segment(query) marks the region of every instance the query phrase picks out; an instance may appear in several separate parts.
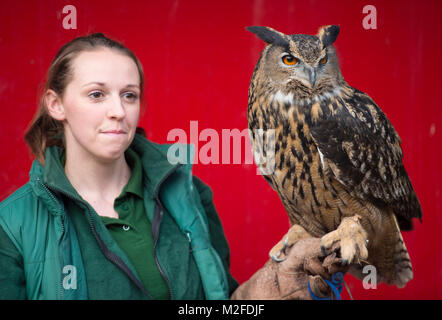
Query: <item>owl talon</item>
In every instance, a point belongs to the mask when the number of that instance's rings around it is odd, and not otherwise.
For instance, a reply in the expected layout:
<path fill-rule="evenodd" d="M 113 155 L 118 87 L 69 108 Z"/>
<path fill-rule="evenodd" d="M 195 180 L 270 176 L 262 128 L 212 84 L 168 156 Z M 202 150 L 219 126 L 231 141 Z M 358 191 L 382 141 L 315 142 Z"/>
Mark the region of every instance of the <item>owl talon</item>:
<path fill-rule="evenodd" d="M 286 252 L 286 250 L 288 246 L 288 237 L 286 237 L 284 241 L 283 248 L 282 247 L 281 251 L 284 255 L 288 254 Z"/>
<path fill-rule="evenodd" d="M 321 250 L 322 247 L 328 251 L 333 250 L 333 247 L 339 248 L 343 267 L 352 263 L 358 263 L 367 259 L 368 253 L 366 245 L 367 234 L 359 222 L 360 217 L 356 215 L 356 216 L 344 218 L 337 229 L 325 235 L 321 239 Z"/>
<path fill-rule="evenodd" d="M 274 254 L 274 251 L 278 251 L 276 249 L 280 243 L 271 250 L 270 255 L 271 259 L 275 261 L 276 262 L 281 262 L 285 260 L 285 258 L 280 258 L 280 256 L 284 256 L 287 254 L 286 250 L 288 246 L 288 237 L 285 237 L 282 247 L 277 254 Z"/>
<path fill-rule="evenodd" d="M 282 262 L 286 259 L 284 258 L 279 258 L 273 255 L 270 256 L 272 260 L 278 263 Z"/>
<path fill-rule="evenodd" d="M 311 237 L 304 228 L 299 225 L 294 225 L 290 228 L 288 232 L 271 250 L 269 254 L 270 258 L 276 262 L 281 262 L 285 260 L 285 257 L 288 253 L 288 249 L 292 247 L 294 243 L 301 239 L 307 238 Z"/>

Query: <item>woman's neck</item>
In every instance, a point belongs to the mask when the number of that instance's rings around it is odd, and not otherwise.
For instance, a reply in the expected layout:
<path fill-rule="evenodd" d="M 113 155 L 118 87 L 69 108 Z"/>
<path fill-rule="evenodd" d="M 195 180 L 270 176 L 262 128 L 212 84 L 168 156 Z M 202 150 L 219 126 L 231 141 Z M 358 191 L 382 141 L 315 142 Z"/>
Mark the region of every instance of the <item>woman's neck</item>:
<path fill-rule="evenodd" d="M 117 159 L 113 161 L 107 162 L 100 161 L 91 156 L 88 157 L 77 152 L 70 153 L 67 148 L 66 155 L 65 172 L 67 177 L 73 186 L 82 198 L 90 202 L 103 201 L 107 202 L 111 205 L 121 192 L 130 179 L 131 171 L 125 159 L 124 153 Z"/>

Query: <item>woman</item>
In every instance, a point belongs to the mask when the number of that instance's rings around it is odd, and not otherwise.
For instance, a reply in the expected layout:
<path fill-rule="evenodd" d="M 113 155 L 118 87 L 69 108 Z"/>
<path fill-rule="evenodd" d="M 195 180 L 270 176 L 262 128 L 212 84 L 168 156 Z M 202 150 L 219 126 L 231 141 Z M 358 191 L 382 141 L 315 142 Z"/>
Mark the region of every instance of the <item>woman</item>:
<path fill-rule="evenodd" d="M 218 215 L 213 204 L 211 190 L 191 173 L 191 164 L 170 164 L 167 160 L 168 145 L 160 145 L 148 141 L 137 126 L 141 107 L 144 103 L 144 76 L 141 64 L 129 49 L 101 34 L 76 38 L 62 47 L 49 68 L 46 86 L 39 109 L 25 136 L 25 140 L 35 157 L 30 173 L 29 181 L 0 204 L 0 269 L 5 276 L 0 277 L 0 298 L 7 299 L 173 299 L 282 298 L 280 290 L 276 293 L 274 282 L 268 282 L 269 275 L 288 274 L 293 271 L 303 276 L 284 281 L 297 291 L 297 297 L 306 298 L 307 279 L 314 279 L 313 284 L 324 291 L 323 283 L 316 278 L 309 278 L 307 274 L 329 274 L 318 261 L 319 252 L 304 249 L 302 258 L 277 265 L 270 261 L 247 282 L 240 287 L 229 272 L 229 250 Z M 304 269 L 304 258 L 309 258 L 315 272 L 306 273 Z M 319 244 L 310 238 L 307 247 L 318 249 Z"/>

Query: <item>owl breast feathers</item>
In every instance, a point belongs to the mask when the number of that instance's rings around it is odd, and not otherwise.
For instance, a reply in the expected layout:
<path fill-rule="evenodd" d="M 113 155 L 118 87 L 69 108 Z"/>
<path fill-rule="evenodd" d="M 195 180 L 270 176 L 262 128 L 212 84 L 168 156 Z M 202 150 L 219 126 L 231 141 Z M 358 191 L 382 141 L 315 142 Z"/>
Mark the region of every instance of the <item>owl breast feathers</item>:
<path fill-rule="evenodd" d="M 267 27 L 248 27 L 250 31 L 267 43 L 254 70 L 249 89 L 248 120 L 253 150 L 256 155 L 267 160 L 266 164 L 274 164 L 274 170 L 265 170 L 264 176 L 278 194 L 293 225 L 281 243 L 274 247 L 270 254 L 276 260 L 281 259 L 285 245 L 307 235 L 319 237 L 325 250 L 331 250 L 332 245 L 339 241 L 342 258 L 351 265 L 351 272 L 358 277 L 362 277 L 361 270 L 364 265 L 371 264 L 377 268 L 378 281 L 403 287 L 413 276 L 410 258 L 399 230 L 413 230 L 412 218 L 422 218 L 421 208 L 402 161 L 401 139 L 383 112 L 368 95 L 348 85 L 341 74 L 333 44 L 339 33 L 339 26 L 327 26 L 321 28 L 316 36 L 298 34 L 287 35 Z M 257 134 L 261 130 L 263 136 Z"/>

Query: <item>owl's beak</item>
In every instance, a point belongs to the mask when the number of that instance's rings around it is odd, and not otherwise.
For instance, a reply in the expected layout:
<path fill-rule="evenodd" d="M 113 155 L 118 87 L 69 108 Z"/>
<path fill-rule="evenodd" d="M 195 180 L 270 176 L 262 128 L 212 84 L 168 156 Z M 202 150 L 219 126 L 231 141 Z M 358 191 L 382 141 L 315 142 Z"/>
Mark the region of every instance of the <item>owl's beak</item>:
<path fill-rule="evenodd" d="M 314 68 L 311 68 L 310 71 L 310 76 L 309 78 L 312 89 L 315 85 L 316 79 L 316 73 Z"/>

